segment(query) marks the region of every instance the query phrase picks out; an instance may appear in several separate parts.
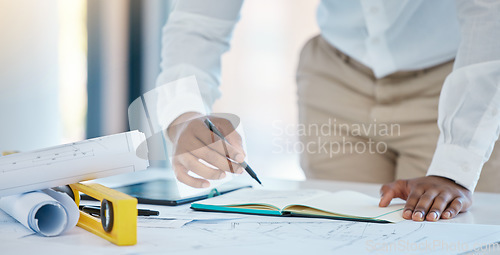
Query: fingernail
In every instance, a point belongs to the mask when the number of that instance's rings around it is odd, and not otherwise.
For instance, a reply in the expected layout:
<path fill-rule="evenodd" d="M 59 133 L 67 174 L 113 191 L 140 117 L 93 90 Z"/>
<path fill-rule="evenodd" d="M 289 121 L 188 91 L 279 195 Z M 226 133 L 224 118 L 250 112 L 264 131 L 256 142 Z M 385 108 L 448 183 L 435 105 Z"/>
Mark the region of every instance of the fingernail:
<path fill-rule="evenodd" d="M 210 185 L 211 184 L 207 182 L 203 182 L 202 187 L 203 188 L 208 188 Z"/>
<path fill-rule="evenodd" d="M 410 217 L 411 219 L 412 211 L 408 209 L 409 210 L 405 210 L 403 213 L 403 218 L 409 219 Z"/>
<path fill-rule="evenodd" d="M 451 217 L 451 213 L 448 211 L 447 211 L 443 213 L 442 217 L 447 219 Z"/>
<path fill-rule="evenodd" d="M 245 158 L 243 154 L 238 154 L 235 156 L 235 160 L 240 163 L 244 161 Z"/>
<path fill-rule="evenodd" d="M 414 213 L 414 218 L 415 218 L 420 221 L 423 220 L 423 213 L 419 211 L 418 211 Z"/>
<path fill-rule="evenodd" d="M 219 175 L 219 179 L 222 179 L 226 177 L 226 173 L 225 172 L 221 172 L 220 177 Z"/>
<path fill-rule="evenodd" d="M 438 219 L 438 215 L 437 212 L 431 212 L 428 216 L 430 221 L 434 221 Z"/>

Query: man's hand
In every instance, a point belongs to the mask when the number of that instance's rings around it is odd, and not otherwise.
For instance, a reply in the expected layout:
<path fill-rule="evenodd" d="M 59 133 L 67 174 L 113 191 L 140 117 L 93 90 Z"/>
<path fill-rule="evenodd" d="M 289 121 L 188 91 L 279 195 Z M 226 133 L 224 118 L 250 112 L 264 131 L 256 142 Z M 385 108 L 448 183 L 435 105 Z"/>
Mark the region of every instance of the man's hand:
<path fill-rule="evenodd" d="M 239 163 L 244 162 L 245 154 L 242 147 L 242 140 L 230 121 L 222 118 L 210 117 L 211 121 L 224 136 L 229 143 L 223 141 L 216 135 L 210 131 L 203 121 L 207 117 L 197 113 L 190 112 L 182 115 L 175 120 L 170 126 L 167 131 L 169 137 L 174 144 L 174 148 L 172 164 L 178 180 L 192 187 L 201 188 L 207 187 L 211 184 L 206 180 L 222 179 L 226 176 L 225 172 L 242 173 L 244 169 L 239 165 L 228 160 L 226 156 Z M 197 178 L 193 177 L 188 174 L 189 170 L 206 179 Z M 200 161 L 200 159 L 213 166 L 217 169 L 208 166 Z"/>
<path fill-rule="evenodd" d="M 451 180 L 443 177 L 435 176 L 426 176 L 426 177 L 404 180 L 399 180 L 382 186 L 381 191 L 382 196 L 379 204 L 380 208 L 388 206 L 393 198 L 400 198 L 407 201 L 403 212 L 403 218 L 418 221 L 428 220 L 429 221 L 436 221 L 439 219 L 451 219 L 461 212 L 465 212 L 472 204 L 472 196 L 470 191 Z"/>

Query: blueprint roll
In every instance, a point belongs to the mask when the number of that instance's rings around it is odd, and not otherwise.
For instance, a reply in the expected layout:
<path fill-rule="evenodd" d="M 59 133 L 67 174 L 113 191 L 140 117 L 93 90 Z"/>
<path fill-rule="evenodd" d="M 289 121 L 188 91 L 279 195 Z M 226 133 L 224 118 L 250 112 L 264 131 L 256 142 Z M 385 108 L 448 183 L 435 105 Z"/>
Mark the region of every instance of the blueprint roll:
<path fill-rule="evenodd" d="M 91 139 L 43 149 L 35 151 L 19 153 L 0 157 L 0 197 L 13 195 L 60 186 L 131 172 L 145 170 L 149 165 L 145 135 L 137 131 L 123 133 Z"/>
<path fill-rule="evenodd" d="M 0 198 L 0 208 L 19 222 L 31 230 L 44 236 L 57 236 L 72 228 L 77 224 L 79 217 L 79 210 L 73 199 L 66 194 L 47 189 L 42 191 L 36 191 Z"/>

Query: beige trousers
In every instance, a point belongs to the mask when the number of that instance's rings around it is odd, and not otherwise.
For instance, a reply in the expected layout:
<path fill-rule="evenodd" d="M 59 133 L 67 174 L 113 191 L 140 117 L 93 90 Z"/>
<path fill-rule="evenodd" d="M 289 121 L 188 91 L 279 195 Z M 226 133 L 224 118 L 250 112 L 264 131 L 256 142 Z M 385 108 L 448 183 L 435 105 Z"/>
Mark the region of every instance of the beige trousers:
<path fill-rule="evenodd" d="M 315 36 L 305 45 L 301 53 L 297 74 L 299 115 L 299 137 L 304 149 L 301 155 L 301 165 L 308 178 L 381 183 L 385 183 L 402 178 L 411 178 L 425 176 L 433 155 L 439 134 L 437 123 L 439 97 L 442 85 L 446 77 L 452 70 L 453 61 L 430 68 L 417 71 L 399 72 L 380 79 L 376 79 L 371 69 L 349 57 L 333 47 L 320 36 Z M 496 185 L 500 178 L 500 146 L 496 146 L 490 161 L 486 163 L 476 190 L 500 192 L 500 185 Z"/>

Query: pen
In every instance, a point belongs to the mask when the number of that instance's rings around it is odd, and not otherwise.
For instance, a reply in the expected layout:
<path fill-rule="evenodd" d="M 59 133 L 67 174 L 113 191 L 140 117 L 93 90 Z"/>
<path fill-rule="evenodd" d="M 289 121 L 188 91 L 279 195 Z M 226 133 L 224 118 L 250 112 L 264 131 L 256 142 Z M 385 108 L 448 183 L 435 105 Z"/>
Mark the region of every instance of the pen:
<path fill-rule="evenodd" d="M 206 118 L 204 122 L 210 130 L 222 139 L 223 141 L 228 142 L 224 136 L 222 134 L 211 121 L 207 118 Z M 261 185 L 262 185 L 261 181 L 258 178 L 256 174 L 246 162 L 245 161 L 241 163 L 235 162 L 236 163 L 243 167 L 248 174 Z M 229 159 L 228 155 L 225 156 L 227 157 L 229 161 Z"/>
<path fill-rule="evenodd" d="M 80 204 L 79 209 L 91 215 L 95 215 L 99 216 L 100 214 L 100 210 L 101 210 L 100 206 L 92 206 L 86 205 L 88 206 L 81 205 Z M 138 216 L 157 216 L 159 215 L 159 211 L 150 210 L 146 209 L 138 209 Z"/>

